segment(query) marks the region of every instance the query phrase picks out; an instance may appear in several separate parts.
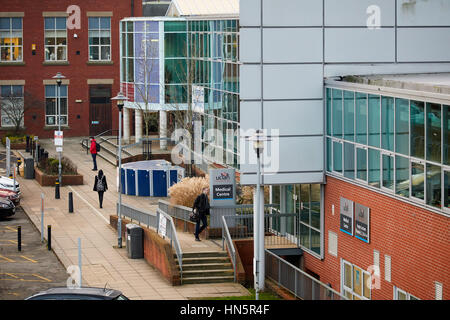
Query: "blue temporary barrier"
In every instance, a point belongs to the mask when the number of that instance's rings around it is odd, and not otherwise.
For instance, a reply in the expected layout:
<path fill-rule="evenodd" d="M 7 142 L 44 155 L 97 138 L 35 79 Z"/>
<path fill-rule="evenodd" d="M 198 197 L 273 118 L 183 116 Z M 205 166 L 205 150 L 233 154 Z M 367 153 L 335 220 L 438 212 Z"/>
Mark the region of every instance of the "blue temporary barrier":
<path fill-rule="evenodd" d="M 178 170 L 170 170 L 170 176 L 169 187 L 178 182 Z"/>
<path fill-rule="evenodd" d="M 126 194 L 129 195 L 136 195 L 136 189 L 135 174 L 135 170 L 131 169 L 127 169 L 126 171 L 127 179 L 127 185 Z"/>
<path fill-rule="evenodd" d="M 121 171 L 121 185 L 122 187 L 121 192 L 122 194 L 126 194 L 126 184 L 125 169 L 122 168 Z"/>
<path fill-rule="evenodd" d="M 165 170 L 153 170 L 153 182 L 152 180 L 153 186 L 153 196 L 156 197 L 167 197 L 167 175 Z"/>
<path fill-rule="evenodd" d="M 138 196 L 150 196 L 150 188 L 149 171 L 145 170 L 138 170 Z"/>

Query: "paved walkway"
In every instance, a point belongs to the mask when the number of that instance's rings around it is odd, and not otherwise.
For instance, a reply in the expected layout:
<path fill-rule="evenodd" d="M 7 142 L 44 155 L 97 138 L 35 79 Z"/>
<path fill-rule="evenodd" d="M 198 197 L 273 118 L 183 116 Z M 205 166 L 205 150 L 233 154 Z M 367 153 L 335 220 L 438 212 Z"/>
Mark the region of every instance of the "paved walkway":
<path fill-rule="evenodd" d="M 63 186 L 60 193 L 62 199 L 54 200 L 54 187 L 42 187 L 34 180 L 28 180 L 18 177 L 23 197 L 21 201 L 22 206 L 35 225 L 40 229 L 40 196 L 44 192 L 45 202 L 45 210 L 44 225 L 52 225 L 52 247 L 59 258 L 66 268 L 71 265 L 78 265 L 78 257 L 77 240 L 81 238 L 82 250 L 82 266 L 83 286 L 111 287 L 120 290 L 131 299 L 146 299 L 150 300 L 159 299 L 186 299 L 200 297 L 210 297 L 240 295 L 248 295 L 248 291 L 241 285 L 236 283 L 204 284 L 173 286 L 162 277 L 159 272 L 142 259 L 127 259 L 126 248 L 119 249 L 112 247 L 117 245 L 117 232 L 109 224 L 109 215 L 116 214 L 117 188 L 117 169 L 97 156 L 98 169 L 102 169 L 106 175 L 109 189 L 105 194 L 104 198 L 103 209 L 99 209 L 98 196 L 92 189 L 96 172 L 91 171 L 92 167 L 92 158 L 81 147 L 78 139 L 65 139 L 63 156 L 70 158 L 77 166 L 78 170 L 84 177 L 84 186 Z M 222 250 L 217 244 L 211 241 L 194 242 L 192 234 L 178 233 L 183 252 Z M 158 198 L 126 196 L 122 196 L 123 202 L 140 208 L 155 212 Z M 74 213 L 68 213 L 68 195 L 69 191 L 73 192 L 74 202 Z M 51 156 L 55 154 L 51 139 L 42 143 Z"/>

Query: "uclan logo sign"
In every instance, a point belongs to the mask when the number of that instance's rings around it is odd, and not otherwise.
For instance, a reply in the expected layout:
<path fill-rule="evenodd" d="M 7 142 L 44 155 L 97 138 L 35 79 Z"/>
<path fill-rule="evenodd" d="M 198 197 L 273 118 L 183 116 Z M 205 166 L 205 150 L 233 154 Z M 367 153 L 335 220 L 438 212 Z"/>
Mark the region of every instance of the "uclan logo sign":
<path fill-rule="evenodd" d="M 229 173 L 223 172 L 221 173 L 215 177 L 216 183 L 217 181 L 220 182 L 228 181 L 230 180 L 230 176 Z"/>

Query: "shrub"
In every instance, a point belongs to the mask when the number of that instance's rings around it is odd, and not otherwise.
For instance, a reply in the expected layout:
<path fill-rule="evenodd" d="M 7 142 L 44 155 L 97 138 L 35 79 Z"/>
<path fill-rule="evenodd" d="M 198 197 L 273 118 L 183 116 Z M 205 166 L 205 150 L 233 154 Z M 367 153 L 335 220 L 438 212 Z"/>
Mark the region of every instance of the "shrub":
<path fill-rule="evenodd" d="M 39 162 L 38 167 L 40 169 L 46 174 L 49 175 L 57 175 L 58 173 L 59 160 L 54 158 L 46 158 L 48 159 L 43 159 Z M 77 168 L 75 164 L 69 159 L 65 157 L 61 157 L 61 168 L 62 174 L 72 175 L 77 174 Z"/>
<path fill-rule="evenodd" d="M 194 202 L 196 198 L 202 191 L 203 187 L 209 187 L 209 176 L 207 175 L 204 177 L 200 177 L 184 178 L 179 182 L 175 184 L 168 189 L 168 193 L 170 198 L 170 204 L 175 205 L 180 205 L 190 207 L 192 207 Z"/>
<path fill-rule="evenodd" d="M 21 133 L 7 132 L 1 139 L 3 145 L 6 145 L 6 140 L 7 136 L 9 138 L 11 143 L 22 143 L 26 142 L 26 136 L 28 136 L 24 133 L 20 134 Z M 30 135 L 30 140 L 32 141 L 34 137 L 34 135 Z"/>

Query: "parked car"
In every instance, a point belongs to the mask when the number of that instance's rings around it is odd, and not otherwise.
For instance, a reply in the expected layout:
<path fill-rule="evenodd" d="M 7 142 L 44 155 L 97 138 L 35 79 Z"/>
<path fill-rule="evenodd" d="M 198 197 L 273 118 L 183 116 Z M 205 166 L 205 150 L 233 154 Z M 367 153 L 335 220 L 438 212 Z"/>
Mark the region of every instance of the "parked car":
<path fill-rule="evenodd" d="M 14 191 L 14 179 L 9 178 L 4 176 L 0 176 L 0 188 L 9 190 Z M 16 179 L 16 190 L 15 190 L 20 196 L 20 188 L 19 184 Z"/>
<path fill-rule="evenodd" d="M 18 206 L 20 203 L 20 195 L 16 192 L 5 189 L 0 189 L 0 198 L 6 198 L 11 201 L 12 201 L 15 206 Z"/>
<path fill-rule="evenodd" d="M 11 201 L 6 198 L 0 198 L 0 217 L 9 217 L 15 214 L 15 205 Z"/>
<path fill-rule="evenodd" d="M 121 291 L 116 290 L 112 289 L 102 288 L 85 287 L 79 288 L 57 287 L 40 292 L 25 299 L 26 300 L 130 300 L 123 295 Z"/>

